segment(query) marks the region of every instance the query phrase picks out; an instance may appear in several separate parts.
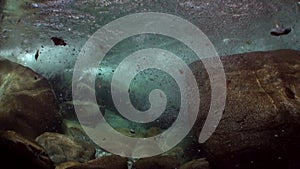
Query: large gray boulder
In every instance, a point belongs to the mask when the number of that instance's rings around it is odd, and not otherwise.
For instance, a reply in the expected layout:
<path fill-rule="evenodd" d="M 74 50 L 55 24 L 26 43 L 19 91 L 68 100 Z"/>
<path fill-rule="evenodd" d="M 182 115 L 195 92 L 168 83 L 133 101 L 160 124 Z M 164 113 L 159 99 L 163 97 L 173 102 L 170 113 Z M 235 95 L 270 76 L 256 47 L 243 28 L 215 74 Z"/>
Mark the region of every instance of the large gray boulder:
<path fill-rule="evenodd" d="M 28 68 L 10 61 L 6 59 L 0 58 L 0 130 L 13 130 L 29 138 L 34 138 L 42 133 L 46 131 L 57 131 L 61 130 L 61 115 L 59 112 L 59 108 L 53 91 L 49 83 L 45 78 Z"/>
<path fill-rule="evenodd" d="M 223 168 L 221 169 L 237 168 L 300 168 L 300 163 L 296 160 L 300 160 L 300 89 L 300 52 L 292 50 L 280 50 L 276 51 L 248 53 L 225 57 L 221 59 L 223 63 L 226 74 L 227 84 L 227 97 L 226 106 L 221 120 L 216 130 L 213 134 L 202 146 L 206 153 L 209 161 L 212 168 Z M 198 120 L 195 126 L 198 135 L 205 119 L 210 105 L 210 87 L 207 74 L 201 62 L 196 62 L 190 65 L 194 73 L 199 84 L 201 96 L 201 104 Z"/>

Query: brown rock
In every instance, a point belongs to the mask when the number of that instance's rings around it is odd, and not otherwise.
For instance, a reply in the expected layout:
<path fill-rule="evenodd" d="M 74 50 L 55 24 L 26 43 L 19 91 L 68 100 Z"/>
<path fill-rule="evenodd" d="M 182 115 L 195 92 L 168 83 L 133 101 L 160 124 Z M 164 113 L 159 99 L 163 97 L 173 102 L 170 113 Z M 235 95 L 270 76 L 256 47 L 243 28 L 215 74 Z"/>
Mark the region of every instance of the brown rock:
<path fill-rule="evenodd" d="M 1 131 L 0 134 L 0 154 L 1 168 L 5 166 L 5 168 L 16 169 L 24 168 L 25 169 L 54 169 L 54 165 L 42 147 L 38 145 L 33 141 L 27 139 L 13 131 Z"/>
<path fill-rule="evenodd" d="M 300 167 L 299 163 L 295 162 L 300 159 L 300 144 L 300 72 L 300 52 L 291 50 L 280 50 L 268 52 L 258 52 L 235 55 L 222 58 L 227 80 L 227 101 L 223 116 L 216 130 L 213 134 L 202 146 L 207 153 L 210 164 L 213 168 L 220 168 L 224 169 L 231 168 L 293 168 L 295 165 Z M 201 62 L 196 62 L 190 65 L 194 73 L 199 84 L 201 96 L 201 106 L 198 120 L 195 125 L 198 130 L 198 135 L 208 112 L 210 100 L 210 87 L 207 74 Z"/>
<path fill-rule="evenodd" d="M 66 169 L 128 169 L 127 162 L 127 158 L 122 157 L 114 155 L 110 156 L 102 157 L 101 158 L 90 161 L 84 164 L 79 165 L 70 167 Z"/>
<path fill-rule="evenodd" d="M 174 156 L 153 156 L 155 157 L 144 158 L 137 160 L 134 166 L 136 169 L 172 169 L 179 168 L 180 164 L 179 159 Z"/>
<path fill-rule="evenodd" d="M 95 149 L 92 145 L 87 143 L 87 142 L 76 140 L 73 139 L 64 135 L 56 133 L 51 133 L 47 132 L 36 138 L 36 140 L 41 146 L 45 148 L 53 162 L 57 164 L 70 161 L 85 162 L 94 158 L 95 153 Z"/>
<path fill-rule="evenodd" d="M 210 169 L 209 164 L 207 160 L 203 158 L 202 158 L 200 159 L 199 159 L 188 162 L 180 167 L 179 169 Z"/>
<path fill-rule="evenodd" d="M 55 167 L 57 168 L 54 169 L 66 169 L 73 166 L 80 165 L 80 163 L 78 162 L 66 162 L 62 163 Z"/>
<path fill-rule="evenodd" d="M 43 77 L 30 69 L 5 59 L 0 58 L 0 129 L 5 130 L 14 130 L 27 137 L 33 138 L 46 131 L 57 131 L 61 129 L 61 118 L 55 96 L 47 80 Z"/>

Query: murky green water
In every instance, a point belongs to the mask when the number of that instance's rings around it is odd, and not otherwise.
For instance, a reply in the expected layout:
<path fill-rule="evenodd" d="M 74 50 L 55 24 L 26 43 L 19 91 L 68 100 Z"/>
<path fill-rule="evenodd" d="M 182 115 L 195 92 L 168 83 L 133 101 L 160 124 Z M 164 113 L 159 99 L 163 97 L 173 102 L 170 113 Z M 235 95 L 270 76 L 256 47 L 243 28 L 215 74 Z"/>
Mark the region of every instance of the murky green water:
<path fill-rule="evenodd" d="M 264 0 L 218 0 L 212 1 L 206 0 L 94 0 L 0 0 L 0 56 L 32 69 L 49 80 L 55 92 L 66 126 L 78 125 L 72 101 L 72 78 L 75 62 L 82 48 L 87 41 L 96 31 L 114 20 L 127 15 L 142 12 L 158 12 L 170 14 L 183 18 L 198 27 L 209 39 L 214 46 L 219 56 L 223 56 L 260 51 L 268 51 L 282 49 L 289 49 L 300 50 L 300 21 L 300 2 L 295 0 L 276 0 L 272 1 Z M 121 116 L 114 105 L 110 89 L 114 72 L 122 61 L 132 53 L 139 50 L 149 48 L 160 48 L 171 52 L 183 60 L 188 65 L 198 59 L 194 52 L 187 46 L 174 38 L 155 34 L 139 34 L 123 40 L 111 49 L 97 69 L 86 69 L 86 76 L 96 76 L 96 94 L 98 104 L 104 107 L 106 120 L 116 130 L 131 137 L 149 137 L 160 134 L 173 124 L 178 114 L 180 107 L 180 90 L 174 79 L 166 73 L 155 69 L 148 69 L 141 72 L 131 81 L 129 89 L 124 88 L 122 80 L 118 84 L 117 88 L 128 93 L 134 107 L 139 110 L 144 111 L 150 108 L 149 95 L 151 91 L 158 88 L 165 92 L 168 102 L 164 114 L 154 122 L 143 124 L 132 122 Z M 198 153 L 197 138 L 191 134 L 178 146 L 184 149 L 177 154 L 181 159 L 188 160 L 204 156 L 204 152 Z M 272 36 L 269 31 L 279 27 L 292 29 L 288 34 L 280 36 Z M 67 45 L 55 45 L 50 37 L 58 37 L 65 41 Z M 104 150 L 97 146 L 98 157 L 106 155 Z M 96 106 L 91 104 L 87 106 Z"/>

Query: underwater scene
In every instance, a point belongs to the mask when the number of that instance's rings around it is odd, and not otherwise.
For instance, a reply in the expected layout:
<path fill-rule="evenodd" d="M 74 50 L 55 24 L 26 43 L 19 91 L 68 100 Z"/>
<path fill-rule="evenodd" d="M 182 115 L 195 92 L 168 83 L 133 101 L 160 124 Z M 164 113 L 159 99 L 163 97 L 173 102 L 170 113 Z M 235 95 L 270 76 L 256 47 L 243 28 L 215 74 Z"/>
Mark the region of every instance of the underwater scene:
<path fill-rule="evenodd" d="M 0 168 L 15 169 L 300 169 L 300 0 L 87 0 L 0 0 Z"/>

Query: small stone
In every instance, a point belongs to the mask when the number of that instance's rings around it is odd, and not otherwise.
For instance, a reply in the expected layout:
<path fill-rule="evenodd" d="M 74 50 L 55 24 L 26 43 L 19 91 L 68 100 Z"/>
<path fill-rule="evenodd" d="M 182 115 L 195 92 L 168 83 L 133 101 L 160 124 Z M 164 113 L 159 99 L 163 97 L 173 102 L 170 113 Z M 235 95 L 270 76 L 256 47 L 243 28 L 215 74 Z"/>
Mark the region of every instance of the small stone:
<path fill-rule="evenodd" d="M 132 132 L 132 129 L 126 128 L 116 128 L 115 130 L 124 135 L 129 137 L 144 138 L 145 136 L 145 134 L 141 132 L 134 130 Z"/>
<path fill-rule="evenodd" d="M 40 6 L 36 3 L 32 3 L 32 7 L 37 8 Z"/>
<path fill-rule="evenodd" d="M 130 129 L 130 132 L 131 134 L 135 134 L 135 130 L 134 129 Z"/>

